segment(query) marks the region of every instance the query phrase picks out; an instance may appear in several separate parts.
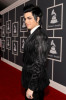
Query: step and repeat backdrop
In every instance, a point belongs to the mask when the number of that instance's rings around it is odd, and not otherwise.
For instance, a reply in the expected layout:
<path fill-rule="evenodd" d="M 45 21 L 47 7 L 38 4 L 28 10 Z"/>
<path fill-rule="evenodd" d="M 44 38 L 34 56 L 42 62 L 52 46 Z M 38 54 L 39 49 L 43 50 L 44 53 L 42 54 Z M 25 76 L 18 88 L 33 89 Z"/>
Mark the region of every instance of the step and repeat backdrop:
<path fill-rule="evenodd" d="M 66 37 L 66 33 L 65 35 L 66 31 L 66 27 L 65 29 L 66 23 L 66 15 L 65 11 L 66 7 L 65 4 L 66 6 L 66 1 L 64 0 L 44 0 L 40 1 L 40 0 L 38 2 L 38 4 L 41 8 L 43 11 L 43 24 L 44 30 L 45 28 L 48 36 L 48 40 L 50 45 L 50 48 L 48 56 L 48 61 L 49 59 L 48 64 L 48 72 L 51 80 L 55 81 L 56 82 L 65 86 L 66 86 L 66 59 L 65 61 L 66 57 L 66 45 L 65 47 L 66 43 L 65 45 Z"/>
<path fill-rule="evenodd" d="M 40 6 L 41 10 L 42 8 L 43 14 L 43 26 L 42 26 L 46 32 L 47 36 L 48 34 L 48 39 L 50 46 L 50 48 L 48 56 L 48 65 L 47 70 L 48 68 L 48 74 L 51 80 L 55 81 L 56 82 L 65 86 L 66 86 L 66 66 L 65 68 L 66 64 L 66 53 L 65 55 L 66 51 L 66 45 L 65 47 L 66 38 L 66 26 L 65 28 L 66 24 L 66 12 L 65 14 L 66 5 L 65 7 L 66 1 L 64 0 L 28 0 L 30 1 L 26 2 L 23 4 L 7 12 L 2 15 L 3 18 L 2 23 L 2 28 L 1 32 L 2 42 L 2 54 L 3 58 L 4 58 L 18 65 L 22 66 L 22 59 L 24 44 L 28 36 L 30 35 L 28 30 L 27 30 L 26 26 L 24 22 L 23 11 L 23 7 L 27 4 L 32 3 L 32 4 Z"/>

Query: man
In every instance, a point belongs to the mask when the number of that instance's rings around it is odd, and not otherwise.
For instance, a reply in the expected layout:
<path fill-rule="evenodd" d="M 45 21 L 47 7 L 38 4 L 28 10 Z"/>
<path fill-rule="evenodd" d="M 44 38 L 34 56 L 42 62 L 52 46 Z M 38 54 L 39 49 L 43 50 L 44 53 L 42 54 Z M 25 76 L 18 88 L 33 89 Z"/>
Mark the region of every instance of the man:
<path fill-rule="evenodd" d="M 46 88 L 49 84 L 49 80 L 47 76 L 46 69 L 45 64 L 46 66 L 46 60 L 48 52 L 48 46 L 47 37 L 46 35 L 42 30 L 41 26 L 42 12 L 40 8 L 31 4 L 30 5 L 26 5 L 23 10 L 24 11 L 24 15 L 25 23 L 27 27 L 30 31 L 30 35 L 27 39 L 24 46 L 23 61 L 24 66 L 23 64 L 22 77 L 22 84 L 23 86 L 26 90 L 26 98 L 24 99 L 29 100 L 29 99 L 36 100 L 43 100 L 44 94 L 44 88 Z"/>

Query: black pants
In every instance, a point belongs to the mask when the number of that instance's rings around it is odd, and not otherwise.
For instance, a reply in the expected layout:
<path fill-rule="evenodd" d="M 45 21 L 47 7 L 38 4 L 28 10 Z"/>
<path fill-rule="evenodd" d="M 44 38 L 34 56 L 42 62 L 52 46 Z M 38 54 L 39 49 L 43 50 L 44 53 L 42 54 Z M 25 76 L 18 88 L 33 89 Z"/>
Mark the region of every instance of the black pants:
<path fill-rule="evenodd" d="M 34 91 L 33 95 L 33 99 L 28 99 L 26 96 L 25 94 L 25 100 L 43 100 L 44 98 L 44 90 L 39 91 L 41 90 L 37 91 Z"/>

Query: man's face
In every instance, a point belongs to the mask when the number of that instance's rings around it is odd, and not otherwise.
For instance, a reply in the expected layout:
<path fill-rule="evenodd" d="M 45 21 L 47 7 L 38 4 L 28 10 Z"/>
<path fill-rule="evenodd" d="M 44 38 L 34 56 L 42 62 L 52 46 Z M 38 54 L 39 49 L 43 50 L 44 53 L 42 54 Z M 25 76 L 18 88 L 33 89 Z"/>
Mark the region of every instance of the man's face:
<path fill-rule="evenodd" d="M 25 22 L 26 25 L 28 29 L 32 29 L 36 26 L 38 25 L 38 18 L 37 21 L 35 20 L 33 14 L 32 16 L 32 12 L 28 12 L 24 14 Z"/>

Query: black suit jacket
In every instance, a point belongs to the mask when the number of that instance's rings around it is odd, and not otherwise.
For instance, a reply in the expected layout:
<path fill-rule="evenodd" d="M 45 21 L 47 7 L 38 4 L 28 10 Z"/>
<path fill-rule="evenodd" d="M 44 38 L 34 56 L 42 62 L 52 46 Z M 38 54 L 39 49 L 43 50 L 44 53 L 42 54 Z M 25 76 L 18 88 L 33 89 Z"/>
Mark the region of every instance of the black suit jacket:
<path fill-rule="evenodd" d="M 49 85 L 49 78 L 48 78 L 45 65 L 48 52 L 48 43 L 47 39 L 48 39 L 46 35 L 42 30 L 40 27 L 39 28 L 35 30 L 35 32 L 30 35 L 26 41 L 24 47 L 23 59 L 23 63 L 22 78 L 22 83 L 23 87 L 27 89 L 28 88 L 29 88 L 34 91 L 39 90 L 41 90 L 45 88 Z"/>

